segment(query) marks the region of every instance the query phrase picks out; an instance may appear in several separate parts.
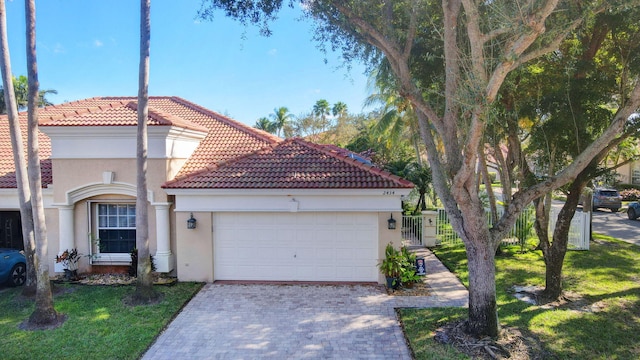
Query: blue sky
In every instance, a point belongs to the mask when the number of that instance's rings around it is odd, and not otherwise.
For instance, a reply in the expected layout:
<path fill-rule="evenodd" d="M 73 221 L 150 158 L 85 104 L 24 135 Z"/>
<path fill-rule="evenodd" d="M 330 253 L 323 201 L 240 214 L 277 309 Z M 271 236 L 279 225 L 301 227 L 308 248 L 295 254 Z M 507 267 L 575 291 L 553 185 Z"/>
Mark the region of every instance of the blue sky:
<path fill-rule="evenodd" d="M 361 113 L 364 99 L 368 96 L 363 66 L 355 63 L 350 71 L 343 67 L 338 53 L 326 54 L 327 62 L 312 40 L 312 25 L 297 20 L 300 13 L 287 9 L 273 25 L 273 36 L 261 37 L 255 27 L 246 28 L 220 13 L 212 22 L 195 19 L 202 0 L 152 0 L 151 15 L 150 95 L 176 95 L 229 116 L 252 126 L 258 118 L 272 113 L 275 107 L 287 106 L 294 115 L 309 112 L 317 100 L 326 99 L 331 104 L 340 101 L 346 102 L 351 113 Z M 55 104 L 97 96 L 136 96 L 139 58 L 139 1 L 127 0 L 37 0 L 37 54 L 41 89 L 55 89 L 59 94 L 48 96 Z M 24 2 L 6 1 L 10 52 L 13 75 L 26 75 L 24 13 Z"/>

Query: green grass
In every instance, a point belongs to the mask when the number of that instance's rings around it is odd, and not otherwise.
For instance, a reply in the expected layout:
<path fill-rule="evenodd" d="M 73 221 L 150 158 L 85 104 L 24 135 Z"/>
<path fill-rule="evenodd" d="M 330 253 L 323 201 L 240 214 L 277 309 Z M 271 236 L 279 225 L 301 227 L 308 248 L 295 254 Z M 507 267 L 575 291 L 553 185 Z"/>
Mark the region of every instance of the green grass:
<path fill-rule="evenodd" d="M 640 247 L 606 237 L 596 235 L 589 251 L 571 251 L 567 253 L 563 274 L 564 289 L 581 295 L 587 304 L 597 304 L 596 311 L 579 311 L 569 308 L 545 309 L 516 300 L 509 291 L 513 285 L 544 285 L 544 262 L 540 251 L 530 251 L 520 255 L 518 246 L 512 247 L 496 259 L 496 283 L 499 315 L 501 324 L 518 328 L 525 333 L 539 338 L 545 349 L 560 359 L 640 359 L 640 344 L 637 340 L 640 332 Z M 465 317 L 467 309 L 405 309 L 400 312 L 407 336 L 417 359 L 453 359 L 466 358 L 449 348 L 436 343 L 432 340 L 434 331 L 440 323 Z M 434 251 L 447 267 L 456 273 L 463 282 L 468 286 L 468 276 L 465 253 L 462 245 L 439 247 Z"/>
<path fill-rule="evenodd" d="M 156 286 L 158 290 L 164 293 L 164 300 L 157 305 L 131 307 L 124 305 L 122 299 L 134 290 L 134 286 L 106 287 L 108 286 L 55 285 L 65 291 L 54 297 L 54 306 L 58 312 L 67 315 L 67 321 L 60 327 L 53 330 L 25 331 L 18 329 L 19 324 L 29 317 L 33 310 L 33 301 L 21 297 L 19 288 L 0 289 L 0 359 L 138 359 L 162 330 L 187 301 L 201 288 L 202 284 L 196 283 L 179 283 L 173 286 Z"/>

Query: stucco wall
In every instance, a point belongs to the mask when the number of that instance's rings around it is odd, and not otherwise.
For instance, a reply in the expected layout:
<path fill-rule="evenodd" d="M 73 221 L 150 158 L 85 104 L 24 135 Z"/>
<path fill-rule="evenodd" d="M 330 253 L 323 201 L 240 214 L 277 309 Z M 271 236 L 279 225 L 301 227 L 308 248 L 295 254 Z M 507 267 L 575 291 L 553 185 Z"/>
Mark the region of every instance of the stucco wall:
<path fill-rule="evenodd" d="M 380 212 L 378 215 L 379 235 L 378 252 L 378 263 L 385 257 L 385 249 L 388 243 L 392 243 L 398 250 L 402 244 L 402 237 L 401 233 L 402 221 L 402 212 Z M 388 220 L 392 214 L 396 222 L 396 230 L 388 230 Z M 382 284 L 386 281 L 384 276 L 379 272 L 378 282 Z"/>
<path fill-rule="evenodd" d="M 136 186 L 136 159 L 53 159 L 52 166 L 54 175 L 54 203 L 62 203 L 66 201 L 66 193 L 70 190 L 78 188 L 90 184 L 103 182 L 103 172 L 110 171 L 114 173 L 114 182 L 125 183 Z M 154 200 L 158 202 L 163 202 L 167 200 L 167 196 L 164 190 L 161 189 L 161 185 L 168 180 L 166 171 L 169 166 L 166 160 L 154 159 L 148 159 L 147 182 L 148 190 L 152 191 L 154 195 Z"/>
<path fill-rule="evenodd" d="M 620 167 L 616 170 L 619 175 L 619 178 L 618 178 L 621 183 L 631 183 L 632 179 L 632 172 L 634 168 L 637 169 L 638 167 L 635 162 L 634 163 L 626 164 Z"/>
<path fill-rule="evenodd" d="M 212 229 L 212 215 L 208 212 L 194 212 L 193 217 L 198 220 L 196 229 L 187 229 L 187 221 L 190 216 L 190 212 L 175 212 L 175 218 L 176 224 L 174 227 L 176 231 L 176 267 L 178 278 L 182 281 L 196 281 L 213 282 L 213 252 Z"/>

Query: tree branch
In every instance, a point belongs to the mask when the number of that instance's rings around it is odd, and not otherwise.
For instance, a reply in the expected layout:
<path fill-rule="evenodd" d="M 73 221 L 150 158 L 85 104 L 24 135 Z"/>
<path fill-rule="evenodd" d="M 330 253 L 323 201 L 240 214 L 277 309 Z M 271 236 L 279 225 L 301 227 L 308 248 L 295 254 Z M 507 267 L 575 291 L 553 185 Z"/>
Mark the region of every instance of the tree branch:
<path fill-rule="evenodd" d="M 332 1 L 332 3 L 340 13 L 348 19 L 359 31 L 360 36 L 367 38 L 369 43 L 382 51 L 387 58 L 400 82 L 401 88 L 401 94 L 411 101 L 414 106 L 425 114 L 439 133 L 444 133 L 444 128 L 442 119 L 436 113 L 433 108 L 426 103 L 420 91 L 413 82 L 408 63 L 404 58 L 398 47 L 391 43 L 385 36 L 363 19 L 352 11 L 340 1 Z"/>
<path fill-rule="evenodd" d="M 410 56 L 417 30 L 417 11 L 415 11 L 415 2 L 412 2 L 413 5 L 410 12 L 409 17 L 410 15 L 410 20 L 407 37 L 405 42 L 403 54 L 403 60 L 408 62 Z"/>
<path fill-rule="evenodd" d="M 558 4 L 559 0 L 547 0 L 539 10 L 533 11 L 527 18 L 528 22 L 525 25 L 532 31 L 526 32 L 522 32 L 522 35 L 507 42 L 503 56 L 505 60 L 498 64 L 491 75 L 486 87 L 487 102 L 492 103 L 495 99 L 499 90 L 507 75 L 518 66 L 523 63 L 519 61 L 523 54 L 538 38 L 546 29 L 544 23 Z M 547 52 L 538 52 L 539 57 Z M 558 47 L 554 48 L 548 48 L 550 52 Z"/>
<path fill-rule="evenodd" d="M 534 199 L 540 197 L 554 189 L 563 186 L 571 181 L 591 163 L 592 159 L 598 155 L 620 132 L 629 118 L 640 106 L 640 78 L 636 78 L 635 85 L 631 93 L 629 102 L 622 108 L 618 111 L 610 125 L 600 137 L 599 137 L 590 145 L 568 166 L 557 174 L 551 177 L 547 180 L 531 187 L 523 191 L 518 192 L 513 196 L 513 200 L 496 226 L 491 229 L 492 233 L 503 234 L 507 232 L 515 220 L 518 213 L 529 203 Z"/>
<path fill-rule="evenodd" d="M 485 66 L 484 47 L 485 43 L 483 34 L 480 28 L 479 21 L 481 18 L 476 5 L 470 0 L 461 0 L 466 14 L 467 28 L 467 35 L 469 39 L 469 44 L 471 52 L 471 56 L 472 68 L 476 78 L 481 79 L 483 84 L 487 82 L 487 76 Z"/>

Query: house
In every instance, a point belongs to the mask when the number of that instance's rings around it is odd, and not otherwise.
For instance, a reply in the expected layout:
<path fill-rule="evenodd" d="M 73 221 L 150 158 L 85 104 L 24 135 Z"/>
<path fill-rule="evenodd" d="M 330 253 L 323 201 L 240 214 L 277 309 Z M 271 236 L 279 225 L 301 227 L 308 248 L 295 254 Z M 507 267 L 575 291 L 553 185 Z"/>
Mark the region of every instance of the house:
<path fill-rule="evenodd" d="M 617 181 L 623 184 L 627 184 L 640 185 L 640 161 L 637 160 L 632 162 L 625 164 L 615 170 L 618 176 Z"/>
<path fill-rule="evenodd" d="M 410 182 L 348 156 L 344 151 L 298 139 L 283 139 L 250 127 L 178 97 L 150 97 L 149 102 L 148 135 L 148 201 L 150 248 L 157 271 L 174 275 L 183 281 L 250 280 L 290 281 L 342 281 L 373 282 L 382 280 L 376 266 L 388 242 L 400 243 L 400 229 L 389 229 L 388 219 L 401 219 L 401 197 L 408 194 L 413 186 Z M 90 255 L 80 263 L 80 271 L 109 272 L 130 263 L 129 251 L 135 246 L 136 194 L 136 145 L 137 99 L 133 97 L 97 97 L 44 108 L 40 112 L 40 149 L 49 246 L 49 261 L 51 273 L 64 270 L 53 260 L 65 249 L 77 248 L 80 253 Z M 15 175 L 6 117 L 0 127 L 0 245 L 21 246 Z M 26 114 L 20 114 L 20 121 L 26 123 Z"/>

